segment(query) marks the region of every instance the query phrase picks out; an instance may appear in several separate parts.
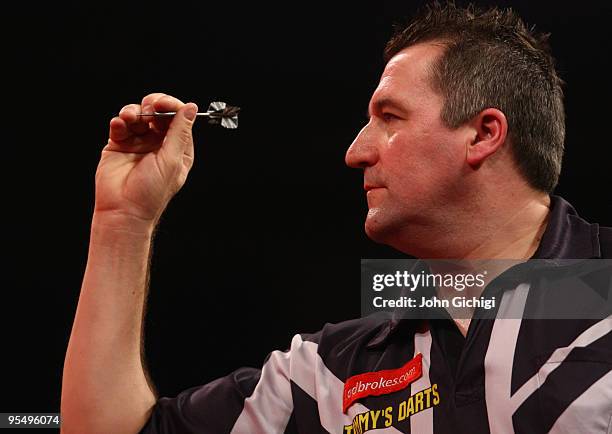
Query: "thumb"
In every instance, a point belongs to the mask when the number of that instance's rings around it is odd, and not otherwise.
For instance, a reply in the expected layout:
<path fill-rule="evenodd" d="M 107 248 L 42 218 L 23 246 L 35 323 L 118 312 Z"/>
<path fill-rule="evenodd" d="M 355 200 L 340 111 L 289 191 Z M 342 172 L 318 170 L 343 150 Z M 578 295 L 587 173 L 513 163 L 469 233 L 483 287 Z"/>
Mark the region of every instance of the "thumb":
<path fill-rule="evenodd" d="M 192 103 L 187 103 L 177 111 L 177 113 L 173 118 L 166 134 L 163 146 L 169 152 L 173 155 L 186 153 L 193 156 L 193 148 L 192 127 L 198 108 L 196 104 Z"/>

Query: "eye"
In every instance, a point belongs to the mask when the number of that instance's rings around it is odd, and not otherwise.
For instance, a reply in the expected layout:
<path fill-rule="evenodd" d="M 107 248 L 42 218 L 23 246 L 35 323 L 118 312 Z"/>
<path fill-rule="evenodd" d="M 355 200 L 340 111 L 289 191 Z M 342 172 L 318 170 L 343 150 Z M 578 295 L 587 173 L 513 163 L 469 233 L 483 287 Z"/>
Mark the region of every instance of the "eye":
<path fill-rule="evenodd" d="M 392 113 L 387 112 L 383 112 L 382 115 L 383 120 L 386 122 L 388 122 L 399 119 L 400 118 Z"/>

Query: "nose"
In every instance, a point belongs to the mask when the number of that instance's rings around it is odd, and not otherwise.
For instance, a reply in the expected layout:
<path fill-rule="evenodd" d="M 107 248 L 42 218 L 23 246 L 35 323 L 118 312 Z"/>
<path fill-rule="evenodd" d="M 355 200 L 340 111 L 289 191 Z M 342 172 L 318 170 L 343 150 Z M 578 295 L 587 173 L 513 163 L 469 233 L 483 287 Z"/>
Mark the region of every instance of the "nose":
<path fill-rule="evenodd" d="M 369 122 L 358 134 L 348 149 L 345 156 L 345 162 L 349 167 L 356 168 L 364 168 L 375 165 L 378 160 L 378 152 L 372 127 Z"/>

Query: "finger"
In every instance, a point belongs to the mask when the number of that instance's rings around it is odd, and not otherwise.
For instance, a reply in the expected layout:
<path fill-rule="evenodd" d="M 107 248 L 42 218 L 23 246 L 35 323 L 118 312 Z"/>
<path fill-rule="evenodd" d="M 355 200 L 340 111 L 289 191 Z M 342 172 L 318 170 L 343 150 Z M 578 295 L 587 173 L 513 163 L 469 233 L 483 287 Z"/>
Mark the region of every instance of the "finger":
<path fill-rule="evenodd" d="M 112 141 L 117 142 L 122 142 L 130 138 L 131 134 L 128 128 L 127 124 L 124 120 L 117 116 L 111 119 L 110 124 L 109 133 L 109 137 Z"/>
<path fill-rule="evenodd" d="M 119 118 L 123 120 L 127 124 L 128 128 L 133 134 L 137 135 L 141 135 L 147 133 L 150 129 L 148 122 L 143 116 L 139 116 L 142 112 L 141 106 L 137 104 L 129 104 L 122 108 L 119 114 Z"/>
<path fill-rule="evenodd" d="M 152 101 L 154 111 L 163 112 L 175 112 L 185 105 L 181 100 L 171 96 L 162 94 L 161 96 L 157 98 Z M 172 117 L 160 117 L 154 119 L 152 123 L 154 128 L 161 133 L 165 133 L 169 128 L 172 121 Z"/>
<path fill-rule="evenodd" d="M 151 129 L 147 134 L 139 135 L 134 135 L 125 121 L 118 116 L 111 119 L 110 124 L 109 139 L 105 150 L 112 151 L 139 153 L 145 153 L 158 149 L 161 143 L 161 137 Z"/>
<path fill-rule="evenodd" d="M 154 110 L 162 112 L 173 111 L 177 111 L 185 105 L 182 101 L 176 98 L 169 95 L 163 95 L 160 97 L 155 99 L 153 102 Z"/>
<path fill-rule="evenodd" d="M 188 103 L 179 108 L 171 123 L 162 146 L 162 150 L 171 156 L 182 158 L 183 154 L 188 153 L 193 157 L 193 150 L 192 127 L 198 108 L 196 104 L 192 103 Z"/>
<path fill-rule="evenodd" d="M 164 96 L 166 94 L 159 92 L 155 93 L 152 93 L 145 96 L 142 100 L 141 104 L 143 108 L 147 106 L 151 106 L 151 111 L 153 111 L 152 107 L 153 107 L 154 102 L 158 99 Z"/>
<path fill-rule="evenodd" d="M 153 107 L 153 103 L 158 99 L 166 94 L 160 93 L 152 93 L 145 96 L 142 100 L 141 105 L 142 113 L 152 113 L 156 110 Z M 152 122 L 155 118 L 153 116 L 149 117 L 145 117 L 146 122 Z"/>

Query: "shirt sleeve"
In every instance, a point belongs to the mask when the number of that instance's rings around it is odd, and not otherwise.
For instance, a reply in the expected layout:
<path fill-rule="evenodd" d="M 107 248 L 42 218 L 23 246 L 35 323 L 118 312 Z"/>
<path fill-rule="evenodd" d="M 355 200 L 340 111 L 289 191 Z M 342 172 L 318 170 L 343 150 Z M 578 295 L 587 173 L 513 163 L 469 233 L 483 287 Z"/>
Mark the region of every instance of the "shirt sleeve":
<path fill-rule="evenodd" d="M 290 378 L 292 368 L 291 355 L 294 345 L 301 343 L 301 339 L 293 338 L 292 347 L 287 351 L 275 351 L 269 354 L 261 370 L 252 368 L 241 368 L 226 376 L 204 385 L 187 389 L 174 398 L 163 397 L 158 400 L 153 409 L 150 418 L 139 434 L 201 433 L 264 434 L 283 433 L 287 431 L 293 411 L 293 403 Z"/>

